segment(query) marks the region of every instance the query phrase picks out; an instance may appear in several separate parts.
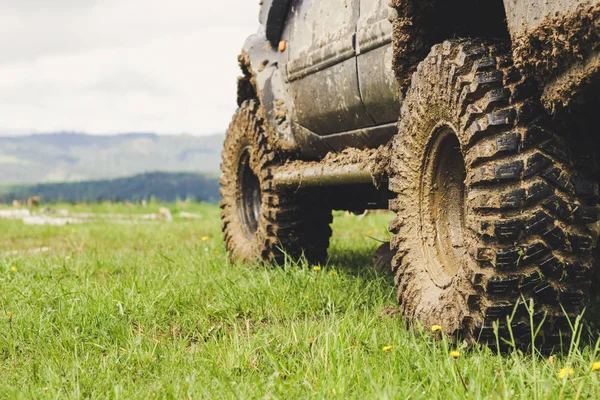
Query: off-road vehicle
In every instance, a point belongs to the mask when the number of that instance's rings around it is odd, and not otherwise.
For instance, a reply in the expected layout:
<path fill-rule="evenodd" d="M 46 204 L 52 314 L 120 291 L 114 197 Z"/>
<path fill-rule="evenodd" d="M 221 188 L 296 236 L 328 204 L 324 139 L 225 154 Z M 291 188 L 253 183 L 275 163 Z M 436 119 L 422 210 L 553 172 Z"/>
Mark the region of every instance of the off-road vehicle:
<path fill-rule="evenodd" d="M 600 2 L 596 0 L 450 0 L 300 0 L 262 0 L 259 32 L 247 39 L 239 61 L 242 72 L 237 93 L 239 107 L 227 132 L 222 160 L 222 225 L 227 249 L 233 261 L 282 262 L 285 257 L 303 257 L 312 262 L 326 262 L 333 210 L 390 209 L 397 215 L 390 225 L 393 269 L 402 311 L 408 321 L 419 321 L 426 326 L 441 325 L 447 334 L 496 345 L 495 324 L 500 337 L 521 344 L 532 343 L 532 332 L 543 322 L 537 341 L 550 346 L 569 341 L 571 319 L 580 313 L 597 286 L 593 273 L 598 229 L 598 188 L 594 113 L 599 103 L 597 83 L 600 76 Z"/>

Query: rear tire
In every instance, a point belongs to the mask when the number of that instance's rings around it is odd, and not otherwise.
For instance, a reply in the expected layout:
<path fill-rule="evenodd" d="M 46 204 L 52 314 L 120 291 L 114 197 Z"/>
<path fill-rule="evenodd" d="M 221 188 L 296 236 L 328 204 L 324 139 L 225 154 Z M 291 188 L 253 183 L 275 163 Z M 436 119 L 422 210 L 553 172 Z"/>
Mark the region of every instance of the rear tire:
<path fill-rule="evenodd" d="M 509 327 L 518 347 L 527 347 L 532 340 L 528 313 L 521 299 L 534 301 L 534 319 L 536 324 L 547 317 L 537 340 L 547 346 L 567 344 L 571 331 L 561 305 L 571 320 L 581 312 L 590 294 L 590 281 L 594 263 L 592 251 L 596 245 L 598 212 L 594 206 L 598 192 L 597 185 L 580 177 L 563 138 L 550 131 L 542 108 L 537 106 L 534 87 L 512 65 L 509 48 L 477 41 L 448 41 L 435 46 L 414 74 L 402 107 L 398 136 L 394 138 L 389 189 L 398 195 L 390 204 L 397 216 L 390 226 L 395 235 L 391 246 L 397 251 L 393 261 L 399 298 L 405 316 L 426 326 L 441 325 L 449 335 L 496 344 L 493 323 L 499 322 L 499 338 L 511 341 Z M 510 327 L 506 319 L 516 310 Z"/>
<path fill-rule="evenodd" d="M 222 200 L 220 204 L 222 210 L 221 217 L 226 248 L 232 261 L 249 262 L 255 261 L 283 263 L 286 255 L 296 260 L 303 256 L 310 262 L 322 262 L 326 260 L 331 230 L 330 225 L 332 218 L 331 209 L 320 199 L 316 199 L 307 193 L 284 192 L 275 188 L 272 180 L 273 170 L 284 162 L 283 156 L 274 150 L 268 141 L 267 126 L 262 114 L 262 110 L 256 101 L 245 101 L 234 116 L 226 135 L 221 165 L 222 173 L 220 180 Z"/>

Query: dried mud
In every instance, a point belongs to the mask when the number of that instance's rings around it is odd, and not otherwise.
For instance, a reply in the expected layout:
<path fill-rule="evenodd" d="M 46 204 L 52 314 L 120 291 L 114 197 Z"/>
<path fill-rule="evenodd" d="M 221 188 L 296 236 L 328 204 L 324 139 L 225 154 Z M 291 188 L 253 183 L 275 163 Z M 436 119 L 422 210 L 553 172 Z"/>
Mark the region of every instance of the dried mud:
<path fill-rule="evenodd" d="M 402 312 L 400 308 L 396 307 L 389 306 L 385 306 L 380 312 L 379 317 L 381 319 L 390 318 L 394 318 L 398 317 L 402 315 Z"/>
<path fill-rule="evenodd" d="M 347 148 L 341 152 L 330 152 L 321 161 L 298 161 L 290 160 L 279 168 L 284 169 L 298 169 L 298 162 L 302 163 L 302 168 L 317 166 L 326 168 L 328 167 L 337 167 L 347 165 L 359 165 L 361 169 L 368 170 L 371 174 L 374 185 L 378 188 L 382 187 L 387 181 L 387 176 L 388 156 L 389 152 L 388 145 L 383 145 L 378 148 L 372 149 Z"/>
<path fill-rule="evenodd" d="M 376 251 L 373 257 L 373 263 L 375 270 L 390 276 L 393 277 L 393 272 L 392 263 L 395 252 L 392 250 L 389 241 L 381 245 Z"/>
<path fill-rule="evenodd" d="M 547 17 L 537 28 L 522 35 L 513 37 L 513 55 L 515 64 L 527 74 L 536 78 L 541 85 L 546 85 L 571 69 L 571 74 L 543 94 L 546 105 L 555 104 L 569 107 L 577 93 L 578 89 L 589 83 L 589 72 L 580 67 L 579 77 L 576 69 L 572 69 L 572 65 L 581 65 L 595 53 L 600 50 L 600 4 L 594 5 L 581 5 L 572 14 Z"/>
<path fill-rule="evenodd" d="M 536 141 L 524 152 L 519 144 L 500 154 L 490 154 L 478 164 L 467 163 L 464 184 L 466 193 L 463 236 L 461 241 L 444 245 L 437 239 L 442 234 L 447 237 L 448 230 L 438 230 L 436 212 L 441 208 L 448 211 L 452 208 L 439 202 L 440 197 L 430 195 L 445 186 L 445 175 L 439 179 L 431 166 L 440 164 L 428 161 L 431 128 L 443 120 L 460 128 L 457 134 L 459 142 L 471 144 L 462 156 L 468 161 L 470 154 L 484 154 L 488 142 L 499 146 L 503 139 L 516 133 L 524 139 L 541 124 L 519 112 L 524 105 L 535 104 L 537 93 L 528 89 L 524 81 L 512 82 L 506 79 L 513 70 L 509 64 L 495 64 L 496 82 L 504 90 L 521 94 L 510 98 L 507 103 L 490 103 L 485 99 L 498 88 L 490 84 L 474 97 L 456 95 L 460 86 L 451 86 L 448 91 L 432 90 L 453 81 L 468 85 L 478 79 L 466 68 L 459 70 L 455 59 L 474 67 L 491 54 L 502 59 L 507 59 L 501 48 L 489 43 L 487 52 L 471 51 L 481 46 L 478 41 L 456 43 L 456 52 L 446 50 L 442 45 L 433 47 L 431 55 L 415 75 L 402 107 L 399 130 L 394 142 L 390 190 L 398 196 L 390 202 L 390 209 L 398 214 L 390 225 L 393 234 L 392 245 L 396 253 L 393 261 L 402 309 L 409 320 L 419 320 L 425 325 L 441 325 L 449 336 L 461 331 L 470 340 L 476 339 L 493 344 L 494 336 L 492 322 L 499 321 L 499 332 L 508 331 L 504 319 L 519 303 L 519 294 L 536 301 L 536 311 L 548 312 L 549 318 L 539 337 L 551 346 L 556 340 L 557 327 L 566 308 L 569 318 L 580 312 L 590 280 L 576 278 L 585 275 L 593 263 L 590 246 L 578 246 L 576 240 L 594 243 L 594 237 L 581 222 L 565 221 L 545 208 L 557 195 L 566 196 L 565 203 L 586 210 L 586 196 L 595 196 L 593 188 L 588 195 L 574 188 L 564 190 L 559 182 L 548 180 L 548 189 L 532 202 L 521 200 L 505 202 L 513 193 L 532 193 L 538 179 L 547 177 L 550 170 L 570 183 L 578 176 L 565 143 L 551 133 Z M 486 171 L 510 170 L 512 165 L 534 166 L 532 154 L 542 154 L 549 164 L 528 174 L 516 169 L 510 178 L 518 190 L 508 192 L 505 180 L 489 175 L 482 179 Z M 562 231 L 560 244 L 540 244 L 543 254 L 559 261 L 557 272 L 548 271 L 535 257 L 540 255 L 532 243 L 545 243 L 551 231 Z M 515 222 L 528 224 L 529 215 L 545 215 L 542 230 L 524 229 L 514 234 L 504 229 Z M 490 121 L 508 110 L 514 111 L 515 119 L 508 123 L 504 120 L 495 125 L 478 126 L 479 121 Z M 542 283 L 551 293 L 549 297 L 526 284 L 531 277 L 543 279 Z M 469 111 L 486 109 L 469 126 L 460 121 Z M 554 148 L 564 150 L 564 162 L 549 158 L 548 143 Z M 559 293 L 581 291 L 582 296 L 573 302 Z M 481 231 L 488 222 L 494 227 L 492 234 Z M 445 266 L 458 266 L 447 271 L 437 269 L 439 261 Z M 470 128 L 475 126 L 486 134 L 473 135 Z M 590 220 L 595 222 L 596 210 L 590 206 Z M 479 199 L 494 199 L 497 203 L 479 203 Z M 582 265 L 583 275 L 574 269 L 573 265 Z M 448 227 L 457 220 L 456 216 L 447 220 Z M 447 250 L 450 246 L 459 250 L 453 254 Z M 515 255 L 510 260 L 503 257 L 508 254 Z M 442 253 L 453 257 L 437 258 Z M 522 319 L 523 326 L 527 327 L 528 321 Z M 574 278 L 567 282 L 566 275 Z M 560 301 L 566 307 L 561 310 Z"/>
<path fill-rule="evenodd" d="M 392 140 L 388 144 L 380 146 L 377 150 L 372 159 L 371 168 L 371 172 L 375 186 L 379 189 L 380 188 L 387 184 L 388 178 L 390 175 L 390 168 L 391 152 Z"/>
<path fill-rule="evenodd" d="M 281 163 L 281 157 L 270 144 L 270 127 L 265 122 L 265 110 L 258 102 L 253 101 L 245 104 L 237 111 L 231 123 L 226 136 L 221 164 L 222 174 L 220 179 L 222 200 L 220 204 L 222 211 L 221 217 L 226 247 L 232 260 L 245 262 L 259 260 L 266 262 L 283 263 L 288 256 L 296 259 L 303 255 L 311 262 L 323 262 L 326 258 L 330 235 L 331 211 L 309 198 L 294 198 L 276 189 L 272 183 L 272 169 Z M 249 147 L 249 166 L 260 182 L 262 204 L 259 218 L 255 227 L 250 226 L 243 218 L 240 209 L 246 204 L 240 201 L 243 197 L 243 188 L 240 184 L 240 163 Z"/>
<path fill-rule="evenodd" d="M 598 85 L 600 82 L 600 54 L 598 54 L 583 65 L 578 65 L 564 73 L 560 78 L 546 86 L 542 95 L 542 101 L 554 114 L 559 107 L 571 109 L 576 107 L 597 95 Z"/>
<path fill-rule="evenodd" d="M 410 77 L 415 70 L 418 64 L 425 56 L 428 50 L 426 43 L 427 26 L 425 16 L 428 10 L 433 7 L 432 2 L 426 2 L 410 0 L 392 0 L 389 6 L 396 10 L 397 16 L 391 19 L 393 27 L 393 68 L 399 84 L 400 92 L 404 93 L 410 83 Z"/>
<path fill-rule="evenodd" d="M 242 74 L 238 79 L 237 102 L 240 108 L 245 101 L 252 100 L 256 100 L 261 104 L 263 100 L 257 86 L 256 74 L 252 67 L 249 55 L 244 50 L 238 58 L 239 64 Z M 284 100 L 280 99 L 275 102 L 273 113 L 273 118 L 268 118 L 265 107 L 260 107 L 257 116 L 264 121 L 271 121 L 279 127 L 285 129 L 288 123 L 287 118 L 288 110 Z M 284 145 L 284 141 L 280 140 L 278 136 L 277 131 L 272 123 L 264 123 L 263 128 L 270 145 L 281 154 L 288 152 Z M 258 73 L 262 72 L 268 63 L 268 60 L 263 60 L 258 68 Z"/>
<path fill-rule="evenodd" d="M 326 163 L 324 164 L 335 166 L 351 164 L 359 164 L 365 168 L 370 168 L 377 149 L 368 149 L 348 148 L 338 153 L 330 152 L 319 164 Z"/>
<path fill-rule="evenodd" d="M 244 101 L 258 98 L 257 93 L 255 74 L 253 72 L 249 55 L 244 50 L 238 57 L 238 62 L 243 75 L 238 78 L 237 102 L 240 107 Z"/>

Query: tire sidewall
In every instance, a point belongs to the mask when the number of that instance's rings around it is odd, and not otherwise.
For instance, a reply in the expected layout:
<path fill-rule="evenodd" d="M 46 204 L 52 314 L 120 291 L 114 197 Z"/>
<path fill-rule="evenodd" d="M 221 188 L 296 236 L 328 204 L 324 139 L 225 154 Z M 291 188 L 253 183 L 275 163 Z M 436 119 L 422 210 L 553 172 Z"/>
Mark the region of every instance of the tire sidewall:
<path fill-rule="evenodd" d="M 427 217 L 430 205 L 427 194 L 435 190 L 427 176 L 427 159 L 434 141 L 441 130 L 448 127 L 456 134 L 464 160 L 467 136 L 460 128 L 460 116 L 466 105 L 459 101 L 451 86 L 452 67 L 440 56 L 436 58 L 429 57 L 419 66 L 403 104 L 399 126 L 399 133 L 393 141 L 393 157 L 392 174 L 397 177 L 393 191 L 399 194 L 397 201 L 400 210 L 401 223 L 393 245 L 398 250 L 394 264 L 398 266 L 397 277 L 399 296 L 405 315 L 412 319 L 417 319 L 426 326 L 441 325 L 448 332 L 453 333 L 460 329 L 462 321 L 469 315 L 466 297 L 474 291 L 471 281 L 476 265 L 469 253 L 474 240 L 467 227 L 463 232 L 466 250 L 458 262 L 458 270 L 455 276 L 447 276 L 442 280 L 433 278 L 431 271 L 435 256 L 431 246 L 436 234 L 434 224 Z M 472 214 L 467 202 L 464 210 L 466 223 Z M 466 197 L 469 189 L 465 187 Z"/>
<path fill-rule="evenodd" d="M 266 237 L 265 222 L 265 207 L 261 207 L 257 230 L 249 237 L 239 211 L 243 196 L 240 173 L 241 160 L 245 153 L 249 153 L 249 166 L 259 180 L 262 188 L 266 182 L 261 169 L 260 150 L 257 145 L 261 129 L 260 122 L 256 114 L 255 105 L 248 103 L 244 103 L 237 112 L 226 135 L 224 146 L 222 169 L 222 209 L 223 228 L 225 232 L 225 241 L 233 259 L 237 261 L 248 262 L 260 260 L 262 256 L 262 245 Z M 267 199 L 264 190 L 261 194 L 263 205 Z"/>

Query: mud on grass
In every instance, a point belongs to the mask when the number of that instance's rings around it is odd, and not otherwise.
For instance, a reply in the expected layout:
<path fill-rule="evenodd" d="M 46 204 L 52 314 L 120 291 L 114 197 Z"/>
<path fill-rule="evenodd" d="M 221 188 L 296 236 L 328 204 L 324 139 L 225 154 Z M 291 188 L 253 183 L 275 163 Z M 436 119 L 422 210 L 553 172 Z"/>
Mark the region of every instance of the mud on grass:
<path fill-rule="evenodd" d="M 591 371 L 592 361 L 599 361 L 598 344 L 578 348 L 569 354 L 550 359 L 517 353 L 502 357 L 481 348 L 463 352 L 457 361 L 448 355 L 455 348 L 443 339 L 436 341 L 424 330 L 407 330 L 401 318 L 387 316 L 395 306 L 395 291 L 387 278 L 372 271 L 367 263 L 379 240 L 385 240 L 388 215 L 358 217 L 335 213 L 330 263 L 319 266 L 290 264 L 282 268 L 229 266 L 220 237 L 217 206 L 171 207 L 175 221 L 132 225 L 112 224 L 109 219 L 81 225 L 68 234 L 77 246 L 60 248 L 50 253 L 0 258 L 0 398 L 278 398 L 323 397 L 410 398 L 552 398 L 597 398 L 600 394 L 600 375 Z M 1 221 L 1 247 L 27 240 L 39 247 L 52 237 L 62 235 L 65 227 L 35 227 L 25 233 L 11 222 Z M 202 214 L 201 221 L 178 218 L 178 210 Z M 561 379 L 558 375 L 562 368 L 573 368 L 573 373 Z M 97 207 L 94 212 L 119 212 L 114 206 L 110 211 Z M 469 388 L 466 392 L 458 372 Z"/>

